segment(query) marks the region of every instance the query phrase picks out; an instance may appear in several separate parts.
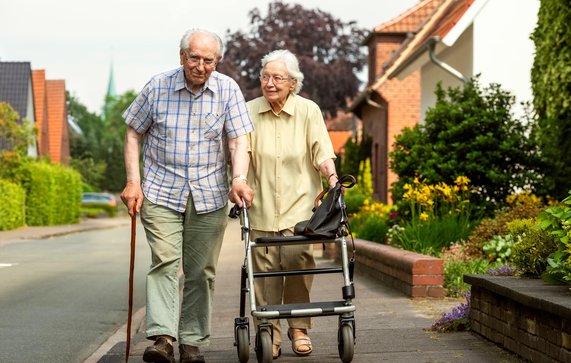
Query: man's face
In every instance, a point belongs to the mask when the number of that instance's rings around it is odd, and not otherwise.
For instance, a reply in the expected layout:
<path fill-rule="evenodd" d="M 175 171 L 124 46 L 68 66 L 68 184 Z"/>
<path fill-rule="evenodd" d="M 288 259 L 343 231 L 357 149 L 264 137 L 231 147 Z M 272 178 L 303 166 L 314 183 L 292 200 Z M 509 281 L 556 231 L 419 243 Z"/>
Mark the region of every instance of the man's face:
<path fill-rule="evenodd" d="M 201 33 L 197 33 L 192 36 L 189 43 L 189 47 L 185 50 L 180 50 L 180 63 L 184 69 L 185 78 L 189 87 L 194 90 L 197 90 L 202 87 L 215 69 L 218 59 L 217 55 L 218 45 L 215 39 Z"/>

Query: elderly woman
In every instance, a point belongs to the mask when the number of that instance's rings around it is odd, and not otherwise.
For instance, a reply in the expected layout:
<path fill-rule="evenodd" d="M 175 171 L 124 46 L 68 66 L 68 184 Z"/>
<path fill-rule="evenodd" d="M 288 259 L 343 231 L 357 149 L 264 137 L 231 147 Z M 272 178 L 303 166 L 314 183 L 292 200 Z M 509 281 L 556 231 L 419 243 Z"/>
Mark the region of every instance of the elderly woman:
<path fill-rule="evenodd" d="M 302 87 L 304 77 L 296 56 L 287 50 L 276 50 L 262 57 L 260 79 L 263 96 L 247 102 L 248 110 L 254 123 L 255 131 L 249 134 L 250 167 L 247 178 L 258 197 L 254 199 L 250 208 L 251 238 L 282 236 L 292 236 L 296 222 L 311 218 L 314 199 L 323 188 L 321 175 L 327 180 L 330 186 L 334 186 L 338 180 L 334 163 L 335 156 L 320 108 L 315 102 L 298 95 Z M 312 275 L 299 276 L 255 278 L 255 293 L 258 305 L 309 303 Z M 254 249 L 252 256 L 254 271 L 273 271 L 285 269 L 309 269 L 315 266 L 312 245 L 291 245 Z M 311 326 L 311 318 L 288 318 L 288 336 L 292 343 L 293 352 L 299 356 L 309 355 L 312 351 L 311 341 L 307 333 Z M 278 358 L 281 354 L 282 333 L 279 320 L 271 320 L 273 328 L 273 358 Z"/>

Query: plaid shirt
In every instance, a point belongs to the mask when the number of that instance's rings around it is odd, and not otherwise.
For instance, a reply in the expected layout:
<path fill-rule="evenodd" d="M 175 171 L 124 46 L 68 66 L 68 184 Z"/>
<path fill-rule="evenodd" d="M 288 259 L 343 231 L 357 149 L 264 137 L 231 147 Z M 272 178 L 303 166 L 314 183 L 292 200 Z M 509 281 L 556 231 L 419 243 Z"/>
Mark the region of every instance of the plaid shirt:
<path fill-rule="evenodd" d="M 157 75 L 150 80 L 123 115 L 127 124 L 140 134 L 144 134 L 143 158 L 144 174 L 142 187 L 146 198 L 156 204 L 161 205 L 184 213 L 189 194 L 191 192 L 197 213 L 206 213 L 220 209 L 227 204 L 228 185 L 227 174 L 228 157 L 227 138 L 236 138 L 253 130 L 253 124 L 249 116 L 243 96 L 236 82 L 229 77 L 214 71 L 198 94 L 194 94 L 187 88 L 183 68 L 179 68 Z"/>

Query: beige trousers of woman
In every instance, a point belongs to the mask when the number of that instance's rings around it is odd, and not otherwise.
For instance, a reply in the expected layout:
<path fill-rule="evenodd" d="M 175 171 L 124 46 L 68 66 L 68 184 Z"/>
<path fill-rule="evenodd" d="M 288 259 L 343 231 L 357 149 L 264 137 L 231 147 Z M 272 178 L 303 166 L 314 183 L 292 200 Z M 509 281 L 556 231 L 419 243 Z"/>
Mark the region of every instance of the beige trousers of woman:
<path fill-rule="evenodd" d="M 254 278 L 254 285 L 257 305 L 275 305 L 299 303 L 310 303 L 310 292 L 313 280 L 313 275 L 298 275 L 298 276 Z M 252 249 L 253 268 L 255 272 L 307 269 L 315 268 L 315 261 L 313 255 L 313 245 L 303 245 L 259 247 Z M 250 231 L 250 240 L 254 241 L 260 237 L 293 236 L 293 229 L 288 229 L 277 232 L 271 232 L 255 230 Z M 293 318 L 287 319 L 289 328 L 304 329 L 310 329 L 312 325 L 311 317 L 305 318 Z M 273 329 L 273 344 L 281 347 L 282 339 L 281 323 L 279 319 L 270 319 Z"/>

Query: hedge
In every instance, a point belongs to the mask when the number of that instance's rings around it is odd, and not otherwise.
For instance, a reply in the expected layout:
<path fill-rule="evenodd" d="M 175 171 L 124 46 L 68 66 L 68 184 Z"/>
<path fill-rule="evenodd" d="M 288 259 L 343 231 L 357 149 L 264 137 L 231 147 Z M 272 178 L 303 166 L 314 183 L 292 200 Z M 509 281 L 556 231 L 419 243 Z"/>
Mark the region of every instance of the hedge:
<path fill-rule="evenodd" d="M 33 162 L 23 165 L 22 170 L 21 180 L 26 192 L 26 224 L 30 226 L 44 226 L 75 223 L 79 222 L 80 216 L 80 205 L 82 189 L 81 175 L 72 169 L 59 165 L 42 162 Z"/>
<path fill-rule="evenodd" d="M 25 190 L 18 184 L 6 180 L 0 179 L 0 230 L 11 230 L 20 227 L 24 225 L 25 207 Z"/>

